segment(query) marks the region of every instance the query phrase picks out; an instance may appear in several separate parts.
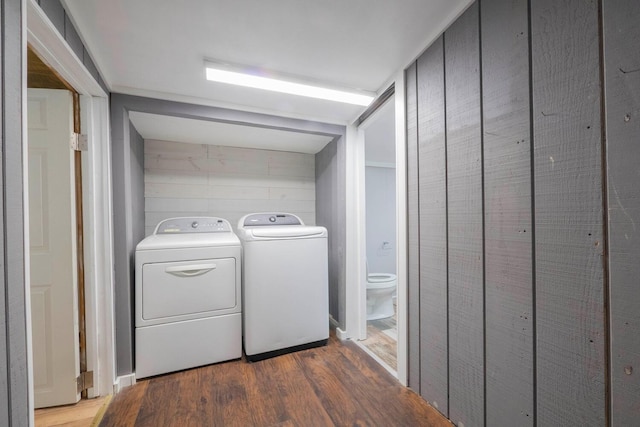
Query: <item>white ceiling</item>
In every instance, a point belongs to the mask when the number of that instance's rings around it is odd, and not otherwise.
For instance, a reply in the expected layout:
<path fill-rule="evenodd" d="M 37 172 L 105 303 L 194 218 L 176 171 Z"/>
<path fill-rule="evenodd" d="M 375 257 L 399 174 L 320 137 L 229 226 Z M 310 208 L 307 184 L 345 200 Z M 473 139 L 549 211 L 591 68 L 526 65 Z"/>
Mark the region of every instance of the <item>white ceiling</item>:
<path fill-rule="evenodd" d="M 144 139 L 149 139 L 202 144 L 297 152 L 315 154 L 320 151 L 333 139 L 329 136 L 304 133 L 209 121 L 151 114 L 131 111 L 129 115 L 131 121 Z"/>
<path fill-rule="evenodd" d="M 364 111 L 363 107 L 237 87 L 205 81 L 204 60 L 209 59 L 261 68 L 331 85 L 381 93 L 397 75 L 469 5 L 472 0 L 406 0 L 384 1 L 356 0 L 276 0 L 193 0 L 186 2 L 163 0 L 62 0 L 64 5 L 111 91 L 115 92 L 258 112 L 338 124 L 350 124 Z"/>

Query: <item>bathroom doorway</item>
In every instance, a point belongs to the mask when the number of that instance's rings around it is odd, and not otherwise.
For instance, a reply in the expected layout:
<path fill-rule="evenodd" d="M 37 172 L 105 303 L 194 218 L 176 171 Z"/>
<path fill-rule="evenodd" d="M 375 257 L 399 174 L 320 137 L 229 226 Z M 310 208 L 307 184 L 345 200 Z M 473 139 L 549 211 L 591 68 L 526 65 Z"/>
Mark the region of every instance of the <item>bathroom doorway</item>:
<path fill-rule="evenodd" d="M 361 127 L 364 135 L 364 193 L 365 247 L 364 251 L 366 271 L 365 277 L 366 285 L 366 338 L 360 342 L 371 356 L 393 373 L 397 374 L 398 339 L 397 316 L 397 245 L 396 194 L 396 122 L 394 97 L 392 96 L 371 115 Z"/>

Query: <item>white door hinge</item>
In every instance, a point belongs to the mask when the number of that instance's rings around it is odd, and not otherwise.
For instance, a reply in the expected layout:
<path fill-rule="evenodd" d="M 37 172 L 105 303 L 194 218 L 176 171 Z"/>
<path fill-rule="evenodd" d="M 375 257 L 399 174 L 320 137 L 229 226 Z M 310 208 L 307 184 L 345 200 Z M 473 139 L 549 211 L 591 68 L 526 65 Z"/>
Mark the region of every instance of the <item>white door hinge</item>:
<path fill-rule="evenodd" d="M 77 151 L 87 151 L 88 147 L 88 140 L 87 135 L 86 135 L 74 133 L 71 136 L 71 146 L 72 150 Z"/>

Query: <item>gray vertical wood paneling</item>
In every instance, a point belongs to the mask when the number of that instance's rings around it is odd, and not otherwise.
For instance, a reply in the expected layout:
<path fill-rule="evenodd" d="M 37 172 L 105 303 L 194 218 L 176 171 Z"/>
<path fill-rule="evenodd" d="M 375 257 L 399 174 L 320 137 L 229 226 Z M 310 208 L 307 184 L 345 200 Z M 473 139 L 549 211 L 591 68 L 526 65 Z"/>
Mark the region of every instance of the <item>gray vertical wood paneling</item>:
<path fill-rule="evenodd" d="M 482 77 L 483 92 L 485 225 L 486 359 L 486 422 L 488 426 L 534 426 L 533 336 L 532 223 L 530 110 L 529 81 L 528 0 L 486 0 L 481 3 Z"/>
<path fill-rule="evenodd" d="M 9 320 L 7 314 L 7 289 L 9 285 L 7 278 L 7 266 L 5 258 L 8 248 L 5 243 L 5 230 L 7 222 L 4 212 L 5 210 L 6 201 L 4 197 L 0 197 L 0 219 L 2 222 L 2 227 L 0 227 L 0 241 L 4 243 L 0 248 L 0 254 L 1 258 L 0 267 L 0 279 L 2 282 L 2 292 L 0 292 L 0 342 L 5 351 L 0 351 L 0 425 L 9 425 L 11 406 L 9 382 L 10 368 L 9 354 L 7 350 L 9 346 L 8 334 L 7 333 Z M 1 84 L 5 72 L 5 68 L 9 66 L 4 50 L 4 42 L 5 34 L 4 23 L 6 19 L 4 12 L 4 4 L 9 0 L 0 0 L 0 97 L 3 106 L 6 95 L 6 90 L 4 84 Z M 1 111 L 3 117 L 0 121 L 0 152 L 4 152 L 4 147 L 8 143 L 4 127 L 4 119 L 5 111 L 3 107 Z M 7 184 L 4 159 L 0 164 L 0 181 L 3 189 Z"/>
<path fill-rule="evenodd" d="M 410 215 L 420 215 L 417 223 L 409 223 L 409 233 L 423 236 L 410 268 L 421 267 L 420 287 L 421 305 L 411 318 L 420 320 L 418 338 L 410 322 L 410 346 L 419 339 L 421 393 L 429 401 L 428 378 L 440 371 L 431 367 L 435 357 L 427 357 L 440 343 L 430 335 L 432 275 L 430 227 L 431 185 L 439 166 L 435 156 L 427 152 L 426 135 L 438 130 L 425 120 L 429 110 L 446 110 L 447 222 L 448 267 L 449 417 L 454 423 L 467 425 L 614 426 L 635 425 L 640 417 L 640 386 L 636 375 L 640 365 L 640 293 L 638 289 L 640 241 L 636 236 L 640 221 L 640 193 L 637 183 L 640 172 L 640 52 L 638 48 L 640 3 L 633 0 L 535 0 L 483 0 L 471 6 L 444 34 L 445 58 L 445 99 L 439 102 L 423 94 L 422 82 L 438 74 L 424 71 L 427 52 L 418 61 L 418 100 L 419 174 L 409 175 L 409 190 L 421 206 L 409 205 Z M 411 115 L 408 139 L 416 138 Z M 481 13 L 478 39 L 478 9 Z"/>
<path fill-rule="evenodd" d="M 77 31 L 71 20 L 65 10 L 60 0 L 42 0 L 37 3 L 57 30 L 96 81 L 107 94 L 109 90 L 92 60 Z"/>
<path fill-rule="evenodd" d="M 419 191 L 420 303 L 420 323 L 421 395 L 442 413 L 448 415 L 448 368 L 447 261 L 447 203 L 445 114 L 444 105 L 445 91 L 443 45 L 442 35 L 417 61 L 418 115 Z"/>
<path fill-rule="evenodd" d="M 455 424 L 467 426 L 484 426 L 484 395 L 483 240 L 482 150 L 481 135 L 478 4 L 475 3 L 445 32 L 445 56 L 447 156 L 448 226 L 448 257 L 449 275 L 448 279 L 449 303 L 449 417 Z"/>
<path fill-rule="evenodd" d="M 0 266 L 2 289 L 0 316 L 2 347 L 0 359 L 0 425 L 15 426 L 27 426 L 29 418 L 28 398 L 27 349 L 25 270 L 24 254 L 25 246 L 24 235 L 25 219 L 23 201 L 23 123 L 22 119 L 24 76 L 22 65 L 25 53 L 22 36 L 23 28 L 24 0 L 1 0 L 0 5 L 0 94 L 2 106 L 0 125 L 0 147 L 2 155 L 0 161 L 0 178 L 3 190 L 0 201 L 2 225 L 0 232 L 2 240 Z"/>
<path fill-rule="evenodd" d="M 337 204 L 337 195 L 334 189 L 337 184 L 337 142 L 333 141 L 315 155 L 316 209 L 316 217 L 319 224 L 331 224 L 334 209 Z M 338 252 L 335 246 L 333 233 L 328 236 L 329 254 L 331 261 L 329 264 L 329 311 L 331 316 L 338 322 L 340 318 L 339 311 L 339 297 L 337 260 L 338 256 Z M 344 324 L 340 326 L 344 329 Z"/>
<path fill-rule="evenodd" d="M 612 427 L 636 425 L 640 422 L 640 291 L 638 284 L 640 273 L 640 189 L 638 182 L 640 171 L 640 51 L 637 44 L 640 39 L 640 3 L 636 0 L 604 1 L 603 17 L 606 89 L 606 117 L 609 226 L 611 360 L 611 405 Z"/>
<path fill-rule="evenodd" d="M 333 242 L 336 248 L 337 258 L 332 264 L 331 268 L 336 269 L 337 282 L 336 286 L 338 291 L 338 319 L 336 319 L 342 328 L 346 327 L 346 225 L 346 164 L 346 130 L 343 129 L 335 139 L 337 145 L 336 152 L 336 169 L 337 169 L 335 193 L 336 201 L 330 223 L 326 225 L 328 232 L 333 235 Z"/>
<path fill-rule="evenodd" d="M 65 29 L 65 11 L 60 0 L 40 0 L 40 6 L 54 26 L 64 39 Z"/>
<path fill-rule="evenodd" d="M 408 268 L 408 329 L 409 333 L 408 344 L 408 384 L 415 392 L 420 393 L 420 367 L 421 363 L 420 352 L 420 284 L 419 227 L 418 170 L 418 150 L 417 97 L 416 64 L 414 63 L 405 71 L 406 93 L 407 147 L 407 206 L 408 216 L 407 220 L 408 236 L 407 264 Z"/>
<path fill-rule="evenodd" d="M 133 332 L 134 328 L 133 309 L 133 294 L 134 284 L 131 280 L 133 272 L 132 263 L 134 258 L 135 244 L 131 240 L 131 212 L 130 189 L 132 185 L 130 177 L 130 124 L 127 110 L 118 97 L 112 97 L 110 118 L 111 122 L 112 190 L 113 209 L 114 281 L 115 342 L 116 352 L 116 375 L 126 375 L 134 372 L 133 357 Z"/>
<path fill-rule="evenodd" d="M 563 2 L 552 0 L 531 1 L 534 154 L 536 289 L 537 420 L 539 425 L 586 426 L 605 425 L 605 350 L 603 260 L 604 255 L 603 224 L 600 77 L 598 2 L 579 0 Z"/>

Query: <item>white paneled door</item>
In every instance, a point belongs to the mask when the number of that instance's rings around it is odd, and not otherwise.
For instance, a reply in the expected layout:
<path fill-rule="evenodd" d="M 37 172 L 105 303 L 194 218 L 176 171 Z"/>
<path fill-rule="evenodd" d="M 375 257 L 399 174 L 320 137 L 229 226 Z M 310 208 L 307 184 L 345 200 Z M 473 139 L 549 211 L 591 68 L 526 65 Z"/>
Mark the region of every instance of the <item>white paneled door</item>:
<path fill-rule="evenodd" d="M 73 153 L 70 146 L 70 139 L 73 129 L 73 104 L 71 92 L 64 90 L 28 89 L 28 146 L 31 306 L 35 407 L 39 408 L 74 403 L 80 399 L 76 379 L 79 374 L 79 360 L 77 290 L 74 172 Z"/>

